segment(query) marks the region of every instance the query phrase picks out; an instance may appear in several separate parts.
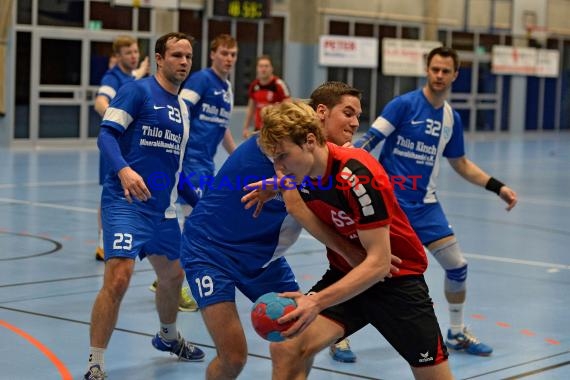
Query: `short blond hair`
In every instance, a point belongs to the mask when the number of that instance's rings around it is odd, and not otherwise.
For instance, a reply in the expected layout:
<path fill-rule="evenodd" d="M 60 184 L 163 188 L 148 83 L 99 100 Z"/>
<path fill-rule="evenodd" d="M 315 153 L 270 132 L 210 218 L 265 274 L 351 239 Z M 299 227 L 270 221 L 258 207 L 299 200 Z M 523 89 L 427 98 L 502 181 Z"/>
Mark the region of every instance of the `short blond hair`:
<path fill-rule="evenodd" d="M 120 52 L 121 48 L 125 47 L 129 47 L 134 44 L 137 44 L 137 40 L 132 37 L 128 36 L 119 36 L 114 39 L 112 47 L 113 53 L 118 55 Z"/>
<path fill-rule="evenodd" d="M 260 146 L 265 153 L 269 155 L 273 155 L 279 143 L 284 139 L 288 138 L 294 143 L 300 146 L 306 142 L 308 133 L 311 133 L 315 135 L 317 142 L 321 146 L 325 144 L 325 139 L 320 120 L 319 120 L 315 111 L 304 101 L 296 99 L 290 102 L 285 102 L 264 107 L 261 111 L 261 116 L 263 123 L 263 127 L 260 132 L 259 142 Z"/>

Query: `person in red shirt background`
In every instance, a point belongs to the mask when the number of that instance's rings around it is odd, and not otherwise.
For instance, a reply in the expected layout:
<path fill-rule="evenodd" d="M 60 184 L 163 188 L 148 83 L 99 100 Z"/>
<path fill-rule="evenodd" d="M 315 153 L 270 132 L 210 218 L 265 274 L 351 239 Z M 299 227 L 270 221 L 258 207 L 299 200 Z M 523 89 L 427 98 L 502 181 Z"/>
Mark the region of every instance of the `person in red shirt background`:
<path fill-rule="evenodd" d="M 280 78 L 273 74 L 273 67 L 270 55 L 261 55 L 256 62 L 256 78 L 251 83 L 249 87 L 248 94 L 249 98 L 247 111 L 244 122 L 243 129 L 243 139 L 248 138 L 252 132 L 249 130 L 253 118 L 254 120 L 254 131 L 259 131 L 262 127 L 262 121 L 260 115 L 260 110 L 267 105 L 282 102 L 290 98 L 290 92 L 285 82 Z"/>

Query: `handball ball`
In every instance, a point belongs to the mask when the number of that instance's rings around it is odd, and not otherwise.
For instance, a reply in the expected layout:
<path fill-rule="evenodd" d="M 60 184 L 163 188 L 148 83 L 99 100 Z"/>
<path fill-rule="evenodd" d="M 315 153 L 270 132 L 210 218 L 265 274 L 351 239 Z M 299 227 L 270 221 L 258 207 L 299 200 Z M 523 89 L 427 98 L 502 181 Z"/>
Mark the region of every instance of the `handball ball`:
<path fill-rule="evenodd" d="M 279 297 L 277 292 L 271 292 L 263 295 L 254 303 L 251 312 L 251 318 L 252 324 L 256 332 L 263 338 L 272 342 L 279 342 L 284 340 L 280 333 L 286 330 L 295 322 L 294 320 L 280 325 L 277 320 L 286 314 L 294 310 L 297 306 L 295 300 L 290 298 Z"/>

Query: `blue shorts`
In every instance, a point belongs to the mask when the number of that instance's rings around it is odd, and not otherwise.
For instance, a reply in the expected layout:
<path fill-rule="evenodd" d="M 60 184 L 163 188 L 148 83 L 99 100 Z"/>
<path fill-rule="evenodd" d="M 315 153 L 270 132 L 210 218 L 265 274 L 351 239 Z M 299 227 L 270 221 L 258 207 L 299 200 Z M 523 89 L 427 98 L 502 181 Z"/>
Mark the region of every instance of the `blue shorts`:
<path fill-rule="evenodd" d="M 170 260 L 180 259 L 180 249 L 181 233 L 177 218 L 166 218 L 141 212 L 135 204 L 129 204 L 125 200 L 124 204 L 114 204 L 102 207 L 102 219 L 105 260 L 114 257 L 130 258 L 134 259 L 138 256 L 141 259 L 148 255 L 160 255 L 165 256 Z"/>
<path fill-rule="evenodd" d="M 223 302 L 235 302 L 235 289 L 239 289 L 247 298 L 253 302 L 262 295 L 269 292 L 278 292 L 299 291 L 299 286 L 291 269 L 285 258 L 281 257 L 274 261 L 264 268 L 260 268 L 252 274 L 247 274 L 237 270 L 236 266 L 231 259 L 217 255 L 215 261 L 203 259 L 195 260 L 183 260 L 183 265 L 191 291 L 199 307 L 201 308 Z M 209 252 L 213 255 L 217 254 L 210 245 Z M 183 244 L 183 250 L 189 248 Z"/>
<path fill-rule="evenodd" d="M 400 206 L 407 216 L 410 223 L 423 245 L 426 246 L 435 241 L 454 234 L 454 233 L 447 219 L 439 202 L 435 203 L 404 202 L 399 202 Z"/>

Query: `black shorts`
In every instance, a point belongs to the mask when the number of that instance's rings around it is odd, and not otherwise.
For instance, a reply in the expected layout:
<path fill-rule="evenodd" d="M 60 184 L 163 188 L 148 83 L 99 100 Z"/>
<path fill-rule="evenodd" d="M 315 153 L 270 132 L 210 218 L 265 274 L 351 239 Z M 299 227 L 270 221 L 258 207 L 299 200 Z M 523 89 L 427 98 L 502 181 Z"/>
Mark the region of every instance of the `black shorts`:
<path fill-rule="evenodd" d="M 447 360 L 448 353 L 446 348 L 423 275 L 404 276 L 386 280 L 378 283 L 362 293 L 347 301 L 324 310 L 320 314 L 341 324 L 345 330 L 345 336 L 349 336 L 369 324 L 374 326 L 411 366 L 416 367 L 435 365 Z M 313 286 L 310 292 L 317 292 L 331 285 L 343 277 L 345 273 L 330 267 L 318 283 Z"/>

